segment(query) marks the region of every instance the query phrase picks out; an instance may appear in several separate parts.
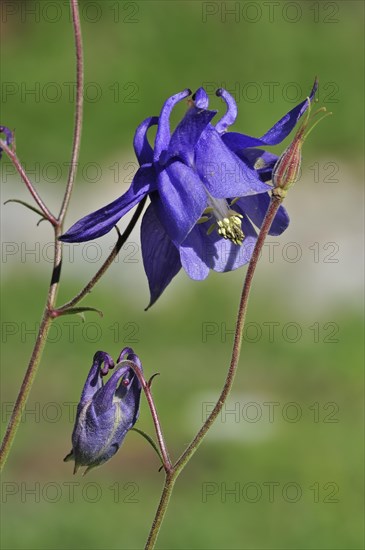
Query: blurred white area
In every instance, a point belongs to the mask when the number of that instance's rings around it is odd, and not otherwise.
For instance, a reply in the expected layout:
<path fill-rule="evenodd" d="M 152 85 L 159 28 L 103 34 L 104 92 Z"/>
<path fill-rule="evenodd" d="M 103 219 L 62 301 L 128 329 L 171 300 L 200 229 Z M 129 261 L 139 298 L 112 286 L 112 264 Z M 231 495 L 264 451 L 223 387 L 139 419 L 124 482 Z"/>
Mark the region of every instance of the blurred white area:
<path fill-rule="evenodd" d="M 272 438 L 279 429 L 280 423 L 284 422 L 282 407 L 274 406 L 272 396 L 232 392 L 207 436 L 207 441 L 236 441 L 243 445 L 249 443 L 255 444 Z M 190 433 L 198 430 L 210 414 L 216 402 L 218 394 L 214 393 L 203 392 L 194 396 L 185 408 L 185 423 Z"/>
<path fill-rule="evenodd" d="M 308 300 L 311 305 L 311 314 L 331 308 L 331 303 L 344 304 L 348 307 L 361 308 L 364 283 L 363 260 L 364 248 L 363 225 L 364 213 L 361 169 L 353 167 L 338 159 L 334 162 L 323 157 L 317 164 L 322 168 L 323 176 L 317 178 L 314 170 L 306 167 L 305 174 L 288 194 L 285 205 L 291 217 L 291 223 L 287 231 L 280 237 L 270 237 L 265 244 L 262 260 L 258 269 L 256 283 L 275 293 L 275 289 L 285 289 L 288 309 L 307 311 Z M 13 274 L 24 268 L 35 273 L 50 273 L 52 253 L 52 230 L 45 221 L 36 227 L 37 215 L 18 204 L 3 204 L 7 199 L 16 198 L 32 203 L 29 194 L 18 177 L 8 177 L 1 189 L 2 255 L 2 282 L 10 285 Z M 81 217 L 97 209 L 118 197 L 128 188 L 129 183 L 116 184 L 108 164 L 102 167 L 104 177 L 97 183 L 83 183 L 75 186 L 65 227 L 68 228 Z M 65 258 L 63 268 L 63 277 L 76 279 L 81 285 L 87 281 L 106 258 L 116 240 L 116 231 L 112 232 L 96 241 L 65 246 Z M 140 288 L 144 307 L 148 299 L 148 287 L 141 261 L 139 223 L 107 276 L 109 284 L 113 283 L 120 291 L 132 282 L 134 291 Z M 41 185 L 41 194 L 53 212 L 58 212 L 63 182 L 55 184 Z M 169 304 L 182 298 L 180 291 L 190 285 L 209 284 L 209 279 L 203 283 L 190 282 L 183 272 L 174 279 L 174 291 L 169 293 Z M 230 275 L 216 275 L 215 283 L 220 276 L 231 282 L 242 281 L 242 270 Z M 338 170 L 331 180 L 329 176 L 328 165 L 336 165 Z M 126 291 L 123 300 L 136 300 L 135 292 Z M 132 213 L 118 224 L 122 232 Z M 131 158 L 123 158 L 120 164 L 124 166 L 136 161 Z M 327 167 L 327 172 L 323 173 L 323 167 Z M 165 306 L 162 299 L 160 308 Z"/>

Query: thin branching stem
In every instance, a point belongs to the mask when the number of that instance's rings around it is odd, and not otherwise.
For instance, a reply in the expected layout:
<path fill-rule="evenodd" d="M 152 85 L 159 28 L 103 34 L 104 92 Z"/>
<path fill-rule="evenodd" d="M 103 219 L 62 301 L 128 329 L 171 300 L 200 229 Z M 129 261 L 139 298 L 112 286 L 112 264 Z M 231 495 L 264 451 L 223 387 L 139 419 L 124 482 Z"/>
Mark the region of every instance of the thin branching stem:
<path fill-rule="evenodd" d="M 78 0 L 70 0 L 70 6 L 71 10 L 75 41 L 76 63 L 76 92 L 75 115 L 73 140 L 71 160 L 67 184 L 63 200 L 58 219 L 61 225 L 65 217 L 73 188 L 77 167 L 80 149 L 83 113 L 84 85 L 84 61 L 81 28 L 78 4 Z"/>
<path fill-rule="evenodd" d="M 62 315 L 65 312 L 72 308 L 91 292 L 93 288 L 111 265 L 117 256 L 122 247 L 128 239 L 138 220 L 143 210 L 146 201 L 145 197 L 138 205 L 128 225 L 123 234 L 118 233 L 118 239 L 110 254 L 98 271 L 83 289 L 71 300 L 54 310 L 54 316 Z"/>
<path fill-rule="evenodd" d="M 79 152 L 82 121 L 83 71 L 83 56 L 81 36 L 81 30 L 77 0 L 70 0 L 76 48 L 77 96 L 74 135 L 70 171 L 69 177 L 59 217 L 57 221 L 42 201 L 25 173 L 14 152 L 5 145 L 3 149 L 9 156 L 31 193 L 34 199 L 46 217 L 54 225 L 54 257 L 52 274 L 45 305 L 39 330 L 29 363 L 4 436 L 0 450 L 0 469 L 2 470 L 8 457 L 15 436 L 36 375 L 52 320 L 59 285 L 62 262 L 62 248 L 63 244 L 59 239 L 62 232 L 62 226 L 69 202 L 77 166 Z"/>
<path fill-rule="evenodd" d="M 15 168 L 28 189 L 46 219 L 54 226 L 58 224 L 57 220 L 47 207 L 41 198 L 38 192 L 29 178 L 26 173 L 23 167 L 14 150 L 9 146 L 2 140 L 0 140 L 0 148 L 3 149 Z"/>
<path fill-rule="evenodd" d="M 163 466 L 165 471 L 168 476 L 172 469 L 172 465 L 167 448 L 163 435 L 161 426 L 156 408 L 154 402 L 150 386 L 146 381 L 140 368 L 133 361 L 127 360 L 123 360 L 122 363 L 126 366 L 130 366 L 133 370 L 138 378 L 146 397 L 151 413 L 152 418 L 155 428 L 157 438 L 163 461 Z"/>

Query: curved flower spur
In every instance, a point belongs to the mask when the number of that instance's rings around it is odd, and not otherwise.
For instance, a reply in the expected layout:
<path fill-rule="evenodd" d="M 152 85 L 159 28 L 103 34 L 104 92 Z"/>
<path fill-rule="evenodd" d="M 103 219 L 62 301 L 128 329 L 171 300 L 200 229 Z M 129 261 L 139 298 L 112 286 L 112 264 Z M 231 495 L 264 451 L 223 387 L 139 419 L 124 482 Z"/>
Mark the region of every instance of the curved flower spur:
<path fill-rule="evenodd" d="M 211 122 L 217 111 L 208 110 L 209 98 L 204 89 L 200 87 L 189 101 L 189 109 L 171 136 L 169 121 L 173 107 L 192 93 L 188 89 L 170 97 L 164 104 L 159 117 L 149 117 L 137 128 L 134 139 L 134 148 L 140 166 L 129 189 L 115 201 L 78 221 L 60 239 L 66 242 L 80 242 L 97 238 L 109 232 L 120 219 L 148 194 L 151 201 L 143 217 L 141 228 L 141 241 L 144 266 L 148 278 L 151 297 L 149 307 L 153 304 L 182 267 L 191 279 L 202 280 L 208 276 L 210 268 L 221 273 L 233 270 L 249 262 L 257 237 L 255 226 L 260 228 L 269 205 L 272 186 L 268 184 L 278 157 L 256 147 L 278 144 L 288 136 L 310 104 L 306 99 L 290 111 L 259 139 L 226 130 L 237 117 L 237 107 L 234 99 L 226 90 L 220 89 L 216 92 L 226 103 L 227 111 L 214 127 Z M 289 219 L 285 209 L 281 206 L 271 226 L 270 235 L 279 235 L 288 227 Z M 157 131 L 153 150 L 147 139 L 148 128 L 157 124 Z M 317 89 L 316 80 L 309 97 L 311 102 Z"/>
<path fill-rule="evenodd" d="M 75 424 L 72 436 L 72 451 L 65 457 L 64 461 L 75 460 L 74 474 L 82 466 L 87 466 L 84 475 L 91 469 L 102 464 L 111 458 L 119 449 L 127 433 L 134 425 L 138 419 L 141 389 L 141 385 L 136 374 L 130 366 L 124 364 L 125 360 L 132 361 L 142 372 L 142 364 L 131 348 L 124 348 L 119 355 L 117 363 L 118 368 L 104 385 L 103 378 L 109 371 L 115 367 L 114 362 L 109 354 L 99 351 L 94 355 L 92 366 L 86 380 L 77 409 Z"/>

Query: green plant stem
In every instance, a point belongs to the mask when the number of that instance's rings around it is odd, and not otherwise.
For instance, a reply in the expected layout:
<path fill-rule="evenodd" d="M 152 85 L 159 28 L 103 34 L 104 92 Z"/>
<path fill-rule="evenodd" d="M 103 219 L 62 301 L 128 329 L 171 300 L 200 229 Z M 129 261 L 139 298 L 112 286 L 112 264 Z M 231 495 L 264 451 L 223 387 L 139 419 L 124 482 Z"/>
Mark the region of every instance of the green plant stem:
<path fill-rule="evenodd" d="M 263 245 L 271 226 L 272 222 L 283 199 L 280 194 L 276 194 L 274 189 L 270 204 L 264 220 L 247 270 L 242 292 L 237 316 L 234 339 L 230 364 L 222 391 L 213 410 L 201 428 L 192 441 L 174 465 L 170 472 L 166 473 L 165 482 L 159 505 L 156 512 L 146 544 L 145 550 L 153 550 L 161 525 L 167 510 L 172 491 L 177 478 L 199 446 L 203 439 L 222 409 L 231 390 L 239 362 L 242 340 L 242 336 L 250 292 L 254 275 Z"/>

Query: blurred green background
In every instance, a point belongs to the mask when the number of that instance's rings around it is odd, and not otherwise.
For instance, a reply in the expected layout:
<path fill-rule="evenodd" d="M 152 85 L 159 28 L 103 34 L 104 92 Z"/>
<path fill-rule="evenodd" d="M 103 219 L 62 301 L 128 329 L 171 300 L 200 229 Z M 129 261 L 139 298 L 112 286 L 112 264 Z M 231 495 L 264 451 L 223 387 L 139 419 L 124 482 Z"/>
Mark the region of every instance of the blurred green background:
<path fill-rule="evenodd" d="M 136 167 L 131 143 L 134 129 L 144 117 L 158 113 L 165 98 L 184 88 L 226 86 L 236 97 L 239 113 L 234 130 L 260 136 L 309 92 L 315 75 L 320 77 L 319 101 L 335 114 L 321 124 L 304 146 L 303 176 L 286 201 L 293 222 L 284 235 L 268 240 L 253 289 L 243 351 L 232 397 L 213 431 L 179 479 L 157 547 L 163 549 L 363 549 L 363 436 L 362 211 L 363 97 L 363 2 L 321 2 L 156 2 L 80 1 L 85 54 L 86 104 L 78 181 L 66 225 L 124 192 Z M 27 410 L 2 479 L 2 548 L 7 549 L 142 549 L 157 505 L 163 477 L 155 454 L 138 434 L 130 433 L 118 454 L 109 463 L 85 476 L 72 477 L 72 466 L 61 461 L 70 450 L 73 410 L 95 351 L 101 348 L 116 357 L 125 344 L 136 348 L 148 375 L 160 371 L 153 388 L 166 437 L 175 458 L 189 441 L 220 390 L 229 360 L 236 308 L 245 269 L 222 276 L 212 273 L 204 283 L 192 282 L 181 272 L 150 312 L 142 311 L 148 302 L 148 288 L 142 267 L 137 229 L 115 263 L 84 304 L 101 308 L 105 317 L 65 317 L 54 324 Z M 16 129 L 17 152 L 51 209 L 57 212 L 66 180 L 72 133 L 74 62 L 72 30 L 67 2 L 2 1 L 1 123 Z M 2 209 L 2 420 L 4 429 L 28 360 L 44 301 L 51 268 L 51 231 L 31 213 L 12 203 Z M 66 246 L 59 304 L 68 299 L 89 279 L 106 256 L 115 236 L 110 234 L 93 245 Z M 9 198 L 29 199 L 6 158 L 2 158 L 2 203 Z M 137 427 L 153 432 L 145 400 Z M 212 94 L 211 105 L 223 111 L 222 103 Z M 176 109 L 174 121 L 184 112 L 183 104 Z"/>

